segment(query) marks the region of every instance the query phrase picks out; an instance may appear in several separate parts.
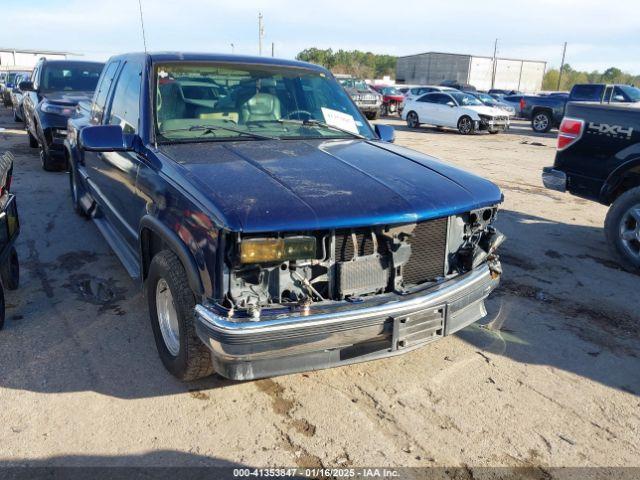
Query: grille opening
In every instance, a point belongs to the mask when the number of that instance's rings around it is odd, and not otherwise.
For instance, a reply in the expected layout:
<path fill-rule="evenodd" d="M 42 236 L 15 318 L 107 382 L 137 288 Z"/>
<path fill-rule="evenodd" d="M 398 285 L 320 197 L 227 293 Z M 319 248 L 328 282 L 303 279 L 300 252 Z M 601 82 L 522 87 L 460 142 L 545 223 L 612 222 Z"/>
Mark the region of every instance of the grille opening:
<path fill-rule="evenodd" d="M 411 236 L 407 241 L 411 245 L 412 251 L 409 261 L 403 267 L 402 275 L 404 284 L 418 284 L 433 280 L 444 275 L 445 263 L 445 255 L 447 235 L 447 217 L 443 218 L 419 223 L 416 227 Z"/>
<path fill-rule="evenodd" d="M 355 233 L 355 246 L 352 232 L 342 232 L 336 232 L 335 239 L 335 249 L 336 261 L 349 261 L 354 258 L 357 250 L 358 256 L 372 255 L 375 251 L 375 244 L 372 235 L 374 234 L 369 231 Z"/>

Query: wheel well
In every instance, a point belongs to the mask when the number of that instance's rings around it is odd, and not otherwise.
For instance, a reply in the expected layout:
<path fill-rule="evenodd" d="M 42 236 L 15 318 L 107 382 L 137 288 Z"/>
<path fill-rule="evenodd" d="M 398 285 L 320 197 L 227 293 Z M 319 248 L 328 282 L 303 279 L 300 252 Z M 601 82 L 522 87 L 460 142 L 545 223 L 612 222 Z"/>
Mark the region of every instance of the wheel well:
<path fill-rule="evenodd" d="M 621 177 L 615 188 L 612 191 L 610 195 L 609 202 L 612 203 L 621 195 L 627 191 L 633 188 L 640 186 L 640 166 L 623 173 Z"/>
<path fill-rule="evenodd" d="M 545 113 L 552 114 L 552 110 L 548 108 L 544 107 L 537 107 L 533 109 L 532 113 L 532 117 L 539 113 L 543 112 Z"/>
<path fill-rule="evenodd" d="M 141 246 L 140 244 L 142 265 L 141 266 L 142 280 L 145 281 L 148 274 L 151 261 L 155 255 L 164 249 L 169 249 L 165 241 L 155 232 L 148 228 L 143 228 L 140 235 Z"/>

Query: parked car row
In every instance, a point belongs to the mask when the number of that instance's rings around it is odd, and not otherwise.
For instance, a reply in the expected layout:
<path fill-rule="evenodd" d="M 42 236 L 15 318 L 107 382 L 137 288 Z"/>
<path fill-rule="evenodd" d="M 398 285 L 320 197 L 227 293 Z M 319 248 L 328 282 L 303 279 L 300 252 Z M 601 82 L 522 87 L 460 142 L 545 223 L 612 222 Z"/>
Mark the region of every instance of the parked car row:
<path fill-rule="evenodd" d="M 131 276 L 143 286 L 159 356 L 167 369 L 179 379 L 192 380 L 216 372 L 232 379 L 249 379 L 347 364 L 405 353 L 460 330 L 485 315 L 484 300 L 498 285 L 502 269 L 496 251 L 505 237 L 492 226 L 504 196 L 495 184 L 442 163 L 429 156 L 393 145 L 393 128 L 380 124 L 372 126 L 330 72 L 318 66 L 296 61 L 226 55 L 147 53 L 115 56 L 105 64 L 41 61 L 21 89 L 30 144 L 40 146 L 43 168 L 68 166 L 72 206 L 78 214 L 93 221 Z M 383 90 L 388 111 L 397 92 Z"/>

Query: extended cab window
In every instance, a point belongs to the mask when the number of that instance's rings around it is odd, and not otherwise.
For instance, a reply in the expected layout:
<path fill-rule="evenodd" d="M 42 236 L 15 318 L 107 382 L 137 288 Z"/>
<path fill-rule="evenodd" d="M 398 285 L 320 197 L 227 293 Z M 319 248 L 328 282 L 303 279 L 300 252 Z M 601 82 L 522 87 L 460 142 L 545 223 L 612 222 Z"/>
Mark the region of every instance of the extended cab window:
<path fill-rule="evenodd" d="M 138 129 L 140 91 L 142 66 L 140 62 L 134 61 L 130 61 L 125 64 L 117 81 L 109 114 L 107 124 L 113 124 L 120 125 L 125 133 L 137 133 Z"/>
<path fill-rule="evenodd" d="M 103 121 L 103 116 L 108 93 L 113 82 L 119 62 L 120 61 L 113 61 L 104 70 L 95 93 L 92 107 L 91 118 L 92 123 L 99 124 Z"/>
<path fill-rule="evenodd" d="M 603 87 L 599 85 L 577 85 L 573 87 L 570 96 L 571 100 L 576 101 L 601 101 L 601 96 L 603 92 Z"/>

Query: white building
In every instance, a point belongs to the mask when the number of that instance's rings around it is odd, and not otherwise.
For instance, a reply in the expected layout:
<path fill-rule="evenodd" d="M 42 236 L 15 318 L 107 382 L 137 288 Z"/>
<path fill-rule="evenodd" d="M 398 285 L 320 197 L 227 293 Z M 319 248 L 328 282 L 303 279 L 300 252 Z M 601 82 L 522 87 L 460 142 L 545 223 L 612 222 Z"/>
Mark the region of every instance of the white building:
<path fill-rule="evenodd" d="M 6 48 L 0 48 L 0 71 L 13 70 L 23 70 L 27 71 L 32 70 L 35 65 L 40 58 L 45 58 L 53 60 L 64 60 L 73 53 L 43 50 L 20 49 Z"/>
<path fill-rule="evenodd" d="M 518 59 L 497 58 L 495 64 L 492 57 L 434 52 L 427 52 L 398 58 L 396 70 L 396 82 L 408 84 L 439 84 L 445 81 L 451 81 L 459 83 L 472 85 L 479 90 L 488 90 L 492 88 L 518 91 L 529 93 L 540 91 L 546 68 L 546 62 L 542 61 Z"/>

